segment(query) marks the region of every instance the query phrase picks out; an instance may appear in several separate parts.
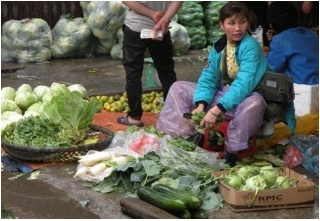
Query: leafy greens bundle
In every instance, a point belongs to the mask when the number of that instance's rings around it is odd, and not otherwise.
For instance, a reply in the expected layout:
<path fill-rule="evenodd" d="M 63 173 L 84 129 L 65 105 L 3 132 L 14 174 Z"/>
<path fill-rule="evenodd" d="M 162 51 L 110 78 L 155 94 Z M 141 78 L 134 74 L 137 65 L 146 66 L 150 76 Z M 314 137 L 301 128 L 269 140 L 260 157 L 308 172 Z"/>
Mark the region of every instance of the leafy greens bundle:
<path fill-rule="evenodd" d="M 80 143 L 86 136 L 86 130 L 92 122 L 95 113 L 101 110 L 101 102 L 95 98 L 88 100 L 84 100 L 79 92 L 75 91 L 71 92 L 67 87 L 61 87 L 55 96 L 52 97 L 51 101 L 45 104 L 42 113 L 37 117 L 31 117 L 25 118 L 17 122 L 13 123 L 2 131 L 2 139 L 12 144 L 37 147 L 56 146 L 68 146 Z"/>

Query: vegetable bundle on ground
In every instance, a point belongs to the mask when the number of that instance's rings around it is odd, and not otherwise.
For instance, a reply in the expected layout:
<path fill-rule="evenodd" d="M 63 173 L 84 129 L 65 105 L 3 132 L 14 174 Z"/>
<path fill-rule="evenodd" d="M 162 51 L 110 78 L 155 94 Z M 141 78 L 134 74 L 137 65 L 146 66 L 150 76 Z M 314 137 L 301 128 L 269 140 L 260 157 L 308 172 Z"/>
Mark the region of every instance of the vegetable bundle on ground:
<path fill-rule="evenodd" d="M 206 29 L 206 34 L 207 44 L 212 46 L 214 42 L 225 33 L 220 29 L 219 18 L 219 14 L 221 7 L 228 1 L 211 1 L 204 5 L 204 25 Z"/>
<path fill-rule="evenodd" d="M 82 18 L 71 18 L 67 15 L 63 15 L 56 24 L 52 30 L 52 37 L 53 41 L 51 47 L 52 57 L 57 58 L 67 58 L 80 57 L 93 54 L 95 49 L 95 40 L 94 36 L 87 23 L 86 19 Z"/>
<path fill-rule="evenodd" d="M 127 155 L 120 154 L 113 150 L 109 150 L 99 151 L 90 150 L 86 155 L 82 156 L 78 156 L 79 160 L 78 161 L 79 163 L 76 174 L 73 177 L 81 181 L 86 181 L 99 183 L 105 178 L 111 175 L 111 173 L 115 170 L 115 166 L 125 164 L 130 161 L 134 160 L 134 157 Z"/>
<path fill-rule="evenodd" d="M 190 46 L 190 38 L 188 34 L 188 30 L 182 25 L 176 22 L 171 22 L 169 25 L 170 29 L 168 30 L 170 31 L 171 39 L 173 47 L 173 55 L 175 56 L 179 56 L 184 54 L 189 50 Z"/>
<path fill-rule="evenodd" d="M 182 24 L 188 30 L 188 34 L 190 39 L 190 49 L 201 49 L 206 48 L 207 44 L 206 35 L 206 30 L 204 26 L 202 21 L 204 17 L 203 8 L 201 4 L 196 2 L 190 1 L 191 2 L 185 1 L 182 5 L 180 9 L 177 14 L 178 14 L 178 23 Z"/>
<path fill-rule="evenodd" d="M 31 18 L 33 19 L 14 20 L 10 20 L 6 22 L 2 25 L 1 48 L 1 61 L 9 61 L 16 60 L 20 62 L 41 62 L 46 61 L 51 59 L 51 53 L 50 49 L 52 42 L 52 37 L 51 30 L 47 22 L 42 19 L 38 18 Z"/>
<path fill-rule="evenodd" d="M 48 91 L 44 94 L 42 98 L 50 93 L 50 99 L 42 102 L 34 110 L 39 108 L 39 112 L 34 111 L 30 116 L 26 116 L 27 110 L 24 114 L 22 119 L 11 123 L 1 130 L 2 139 L 9 143 L 23 146 L 42 147 L 56 147 L 77 145 L 86 138 L 86 131 L 93 120 L 94 114 L 101 110 L 101 103 L 97 98 L 90 99 L 90 101 L 83 99 L 83 92 L 75 91 L 78 89 L 74 87 L 69 88 L 63 84 L 53 83 L 50 88 L 50 92 Z M 19 94 L 25 95 L 29 93 L 35 97 L 35 102 L 28 109 L 36 104 L 37 98 L 32 92 L 24 91 L 27 90 L 33 90 L 25 85 L 24 87 L 20 86 L 16 93 L 15 101 L 17 99 Z M 30 100 L 24 101 L 22 97 L 20 106 Z M 20 90 L 24 90 L 23 94 Z"/>
<path fill-rule="evenodd" d="M 115 1 L 102 1 L 97 5 L 95 6 L 88 17 L 88 25 L 94 35 L 98 39 L 97 46 L 96 50 L 97 54 L 110 54 L 111 49 L 117 42 L 117 37 L 116 35 L 119 28 L 122 27 L 128 9 L 123 3 Z"/>

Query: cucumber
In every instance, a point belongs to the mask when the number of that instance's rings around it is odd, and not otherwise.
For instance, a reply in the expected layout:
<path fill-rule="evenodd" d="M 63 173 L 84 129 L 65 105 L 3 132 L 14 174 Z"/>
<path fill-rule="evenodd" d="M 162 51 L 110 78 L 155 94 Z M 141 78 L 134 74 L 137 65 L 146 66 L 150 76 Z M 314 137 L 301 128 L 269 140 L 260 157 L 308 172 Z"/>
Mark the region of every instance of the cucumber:
<path fill-rule="evenodd" d="M 202 198 L 194 194 L 184 191 L 173 188 L 162 184 L 155 184 L 153 188 L 157 191 L 161 192 L 162 193 L 168 194 L 174 197 L 174 198 L 182 200 L 185 204 L 188 209 L 197 209 L 201 207 L 203 203 L 203 202 Z"/>
<path fill-rule="evenodd" d="M 207 211 L 203 209 L 197 209 L 193 210 L 189 210 L 192 219 L 208 219 L 209 217 L 209 215 Z"/>
<path fill-rule="evenodd" d="M 174 215 L 178 217 L 180 219 L 191 219 L 191 215 L 188 209 L 186 209 L 182 212 L 178 213 L 174 213 Z"/>
<path fill-rule="evenodd" d="M 164 194 L 155 190 L 150 187 L 146 186 L 143 186 L 138 189 L 137 194 L 140 199 L 149 203 L 157 207 L 167 211 L 170 212 L 179 213 L 177 212 L 182 212 L 186 209 L 186 205 L 183 201 L 176 198 L 171 197 L 170 195 Z"/>

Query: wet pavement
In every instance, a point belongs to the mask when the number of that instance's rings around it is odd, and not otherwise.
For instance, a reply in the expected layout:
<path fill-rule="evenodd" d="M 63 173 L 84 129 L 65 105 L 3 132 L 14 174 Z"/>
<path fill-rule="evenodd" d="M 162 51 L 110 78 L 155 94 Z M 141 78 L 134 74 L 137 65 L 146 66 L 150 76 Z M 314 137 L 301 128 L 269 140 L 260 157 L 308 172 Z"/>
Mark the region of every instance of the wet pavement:
<path fill-rule="evenodd" d="M 77 164 L 56 164 L 38 169 L 41 175 L 35 180 L 28 180 L 29 176 L 23 176 L 13 179 L 18 173 L 13 173 L 2 167 L 1 176 L 1 206 L 10 211 L 19 219 L 58 219 L 62 218 L 69 219 L 127 219 L 131 218 L 121 212 L 120 201 L 121 193 L 115 192 L 104 194 L 96 192 L 87 187 L 85 182 L 80 182 L 73 178 Z M 108 55 L 92 58 L 53 60 L 39 64 L 2 63 L 1 87 L 10 86 L 16 89 L 23 83 L 27 83 L 34 87 L 40 85 L 50 85 L 54 82 L 64 83 L 68 85 L 78 83 L 82 84 L 88 89 L 88 95 L 98 95 L 122 93 L 125 87 L 125 73 L 121 61 L 111 59 Z M 305 175 L 316 183 L 316 199 L 313 207 L 290 209 L 284 209 L 264 211 L 235 213 L 226 207 L 210 214 L 209 218 L 222 219 L 319 219 L 319 178 L 300 167 L 296 167 L 298 172 Z M 174 59 L 178 80 L 196 81 L 202 69 L 206 64 L 206 51 L 191 51 L 186 55 Z M 144 74 L 143 79 L 145 90 L 154 90 L 159 88 L 147 87 Z"/>

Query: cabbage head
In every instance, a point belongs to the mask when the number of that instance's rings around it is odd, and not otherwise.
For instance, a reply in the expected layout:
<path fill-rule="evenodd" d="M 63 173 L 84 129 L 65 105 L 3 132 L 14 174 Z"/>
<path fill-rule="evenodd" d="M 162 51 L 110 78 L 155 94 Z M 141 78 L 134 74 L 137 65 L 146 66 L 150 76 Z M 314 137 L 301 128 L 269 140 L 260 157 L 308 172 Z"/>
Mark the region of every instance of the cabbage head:
<path fill-rule="evenodd" d="M 1 131 L 7 126 L 12 123 L 16 122 L 23 119 L 23 118 L 22 114 L 16 113 L 18 112 L 10 111 L 6 111 L 1 114 Z"/>
<path fill-rule="evenodd" d="M 40 116 L 38 115 L 42 114 L 36 111 L 30 110 L 29 112 L 28 110 L 26 111 L 25 112 L 23 116 L 25 118 L 27 118 L 31 116 L 35 117 L 36 116 Z"/>
<path fill-rule="evenodd" d="M 47 92 L 47 93 L 43 95 L 42 100 L 43 103 L 49 103 L 51 101 L 52 97 L 52 95 L 50 91 Z"/>
<path fill-rule="evenodd" d="M 16 92 L 14 88 L 10 87 L 5 87 L 1 89 L 1 99 L 15 100 L 14 99 L 16 95 Z"/>
<path fill-rule="evenodd" d="M 15 102 L 16 101 L 5 99 L 1 99 L 1 113 L 2 113 L 6 111 L 10 111 L 15 112 L 19 114 L 22 114 L 22 111 L 21 110 Z"/>
<path fill-rule="evenodd" d="M 25 92 L 23 93 L 17 93 L 15 99 L 15 101 L 19 108 L 23 111 L 27 110 L 31 105 L 37 102 L 37 97 L 31 92 Z"/>
<path fill-rule="evenodd" d="M 42 101 L 42 98 L 44 95 L 45 94 L 49 91 L 50 91 L 50 88 L 48 86 L 42 85 L 38 85 L 40 86 L 36 86 L 33 90 L 33 93 L 37 96 L 37 100 L 40 101 Z"/>
<path fill-rule="evenodd" d="M 32 111 L 40 113 L 42 112 L 45 104 L 42 102 L 37 102 L 28 107 L 29 108 L 25 111 Z"/>
<path fill-rule="evenodd" d="M 69 86 L 68 85 L 68 89 L 72 92 L 75 91 L 79 92 L 82 96 L 83 98 L 87 95 L 87 91 L 85 87 L 83 85 L 79 84 L 74 84 Z"/>
<path fill-rule="evenodd" d="M 18 112 L 10 111 L 6 111 L 2 113 L 1 116 L 1 124 L 3 121 L 16 122 L 21 119 L 23 119 L 23 118 L 22 114 L 16 113 Z"/>
<path fill-rule="evenodd" d="M 61 91 L 68 90 L 67 86 L 64 84 L 59 83 L 55 82 L 53 82 L 50 87 L 50 91 L 52 96 L 58 95 L 57 94 Z"/>
<path fill-rule="evenodd" d="M 22 92 L 32 92 L 33 91 L 32 87 L 28 84 L 23 84 L 17 89 L 16 94 Z"/>

